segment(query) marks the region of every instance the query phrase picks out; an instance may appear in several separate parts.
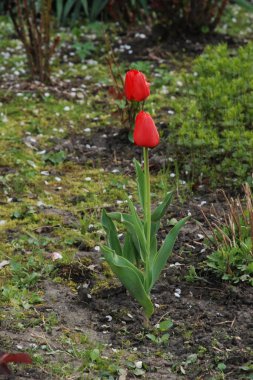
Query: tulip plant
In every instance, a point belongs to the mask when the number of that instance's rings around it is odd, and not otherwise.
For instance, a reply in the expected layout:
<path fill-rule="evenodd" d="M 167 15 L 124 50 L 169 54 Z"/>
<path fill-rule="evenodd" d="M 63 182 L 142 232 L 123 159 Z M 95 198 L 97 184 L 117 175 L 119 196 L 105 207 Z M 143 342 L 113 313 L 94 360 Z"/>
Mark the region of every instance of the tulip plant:
<path fill-rule="evenodd" d="M 160 225 L 160 220 L 165 214 L 167 208 L 170 204 L 173 196 L 173 192 L 167 193 L 164 200 L 152 212 L 151 207 L 149 163 L 149 149 L 153 148 L 159 144 L 159 135 L 152 117 L 147 113 L 141 110 L 136 117 L 133 138 L 135 145 L 143 147 L 144 169 L 136 159 L 134 162 L 137 180 L 138 194 L 140 203 L 143 213 L 143 218 L 139 216 L 133 203 L 129 197 L 127 198 L 130 214 L 117 212 L 107 213 L 104 209 L 102 215 L 102 223 L 107 235 L 107 244 L 101 247 L 104 257 L 115 274 L 128 291 L 138 302 L 143 308 L 145 316 L 148 320 L 154 312 L 154 307 L 150 295 L 151 290 L 165 266 L 168 259 L 171 255 L 177 237 L 181 229 L 189 218 L 187 217 L 179 221 L 171 230 L 159 249 L 157 243 L 157 235 Z M 148 85 L 144 75 L 136 70 L 131 70 L 126 74 L 125 85 L 125 94 L 129 101 L 144 101 L 150 94 Z M 125 226 L 126 232 L 123 245 L 120 243 L 116 227 L 115 222 L 121 223 Z"/>

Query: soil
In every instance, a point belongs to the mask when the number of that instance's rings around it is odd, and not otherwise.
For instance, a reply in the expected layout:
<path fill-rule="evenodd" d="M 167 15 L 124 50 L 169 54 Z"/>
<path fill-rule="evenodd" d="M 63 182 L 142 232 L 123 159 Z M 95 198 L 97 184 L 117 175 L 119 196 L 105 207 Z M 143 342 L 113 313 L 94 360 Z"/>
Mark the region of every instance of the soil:
<path fill-rule="evenodd" d="M 177 61 L 183 63 L 182 56 L 185 56 L 193 58 L 201 54 L 207 45 L 216 45 L 222 43 L 226 43 L 230 48 L 235 48 L 247 42 L 224 34 L 217 33 L 207 34 L 199 34 L 181 33 L 173 31 L 168 32 L 167 28 L 160 24 L 157 24 L 152 28 L 148 26 L 141 31 L 147 37 L 143 39 L 135 39 L 136 33 L 140 33 L 140 28 L 131 28 L 126 34 L 122 34 L 121 39 L 122 43 L 130 45 L 133 52 L 131 55 L 127 51 L 121 53 L 121 59 L 124 59 L 129 62 L 146 60 L 155 61 L 168 61 L 173 68 L 173 62 Z"/>

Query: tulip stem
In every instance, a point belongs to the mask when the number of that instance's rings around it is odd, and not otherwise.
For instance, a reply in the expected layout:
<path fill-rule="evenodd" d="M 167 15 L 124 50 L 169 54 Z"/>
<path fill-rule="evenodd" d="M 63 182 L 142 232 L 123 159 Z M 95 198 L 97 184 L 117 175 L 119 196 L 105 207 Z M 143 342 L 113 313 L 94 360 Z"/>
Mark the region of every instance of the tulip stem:
<path fill-rule="evenodd" d="M 149 263 L 150 249 L 151 229 L 151 210 L 150 189 L 150 182 L 149 163 L 149 159 L 148 148 L 144 146 L 143 152 L 144 150 L 144 165 L 145 185 L 145 214 L 146 230 L 147 248 L 147 252 L 148 256 L 147 260 Z"/>

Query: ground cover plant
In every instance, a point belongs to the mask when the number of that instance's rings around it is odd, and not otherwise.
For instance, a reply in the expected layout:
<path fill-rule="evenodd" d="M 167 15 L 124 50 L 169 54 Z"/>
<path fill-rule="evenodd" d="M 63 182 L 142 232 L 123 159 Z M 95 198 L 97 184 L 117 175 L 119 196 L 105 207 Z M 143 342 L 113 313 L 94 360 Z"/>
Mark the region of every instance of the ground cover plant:
<path fill-rule="evenodd" d="M 207 49 L 195 62 L 193 75 L 187 78 L 186 82 L 190 81 L 189 91 L 193 101 L 187 105 L 186 117 L 182 118 L 180 113 L 174 120 L 175 124 L 181 123 L 182 127 L 178 132 L 178 146 L 186 150 L 186 158 L 192 157 L 192 174 L 205 176 L 207 172 L 210 178 L 210 161 L 216 172 L 221 172 L 225 176 L 227 181 L 236 182 L 241 186 L 243 180 L 252 181 L 251 170 L 253 163 L 252 142 L 252 94 L 251 81 L 245 80 L 252 77 L 252 67 L 250 63 L 252 59 L 252 43 L 237 50 L 237 55 L 232 57 L 227 45 L 220 45 L 215 49 Z M 197 163 L 199 155 L 203 156 L 201 163 Z M 238 160 L 242 163 L 238 167 Z"/>
<path fill-rule="evenodd" d="M 212 238 L 211 242 L 215 246 L 215 250 L 212 254 L 208 256 L 208 265 L 225 280 L 231 280 L 235 282 L 242 281 L 248 281 L 252 284 L 253 254 L 253 211 L 252 196 L 250 188 L 247 183 L 244 187 L 246 205 L 242 204 L 240 199 L 234 200 L 236 199 L 227 200 L 229 208 L 229 211 L 223 214 L 225 219 L 223 223 L 221 222 L 219 217 L 216 212 L 216 221 L 212 230 Z"/>
<path fill-rule="evenodd" d="M 252 190 L 250 159 L 251 120 L 250 85 L 251 72 L 245 57 L 251 57 L 252 15 L 234 5 L 228 5 L 215 34 L 187 36 L 188 42 L 167 33 L 162 37 L 158 29 L 137 22 L 126 30 L 116 23 L 74 23 L 59 29 L 55 20 L 51 38 L 60 35 L 60 43 L 51 61 L 51 77 L 53 85 L 30 80 L 24 49 L 7 17 L 1 15 L 0 65 L 0 340 L 2 364 L 25 353 L 32 359 L 32 364 L 11 362 L 9 367 L 17 378 L 44 379 L 216 379 L 236 380 L 252 378 L 252 311 L 253 293 L 249 275 L 244 281 L 226 278 L 208 265 L 208 258 L 217 250 L 205 240 L 212 233 L 213 207 L 220 216 L 228 215 L 228 205 L 219 189 L 225 187 L 227 197 L 239 198 L 245 208 L 243 185 L 247 181 Z M 108 64 L 113 50 L 116 64 L 111 66 L 114 73 L 123 75 L 130 69 L 142 71 L 151 85 L 144 112 L 153 115 L 160 135 L 160 143 L 149 151 L 152 212 L 169 191 L 174 191 L 174 199 L 163 216 L 157 236 L 158 246 L 162 245 L 167 235 L 182 218 L 191 216 L 180 232 L 169 260 L 152 290 L 151 296 L 155 311 L 151 317 L 149 326 L 143 326 L 143 312 L 138 303 L 126 290 L 103 257 L 100 247 L 107 244 L 101 218 L 103 209 L 108 215 L 129 212 L 125 194 L 130 194 L 140 216 L 142 216 L 135 179 L 134 158 L 142 164 L 142 148 L 129 142 L 129 118 L 121 116 L 127 102 L 115 94 Z M 217 154 L 204 137 L 203 150 L 195 144 L 195 138 L 191 137 L 192 147 L 187 143 L 187 133 L 196 135 L 198 127 L 209 134 L 211 123 L 205 109 L 206 103 L 216 140 L 221 148 Z M 233 143 L 234 152 L 245 150 L 245 161 L 240 158 L 237 165 L 225 143 L 224 132 L 236 133 L 237 144 Z M 212 85 L 222 107 L 205 99 L 205 75 L 210 89 Z M 247 104 L 239 113 L 240 118 L 229 116 L 229 125 L 224 125 L 226 105 L 230 111 L 239 104 Z M 218 84 L 218 78 L 224 80 L 224 103 Z M 120 244 L 124 243 L 121 226 L 116 222 Z M 218 168 L 226 157 L 224 171 Z M 232 268 L 238 277 L 244 274 L 240 272 Z M 205 74 L 204 65 L 210 70 Z"/>

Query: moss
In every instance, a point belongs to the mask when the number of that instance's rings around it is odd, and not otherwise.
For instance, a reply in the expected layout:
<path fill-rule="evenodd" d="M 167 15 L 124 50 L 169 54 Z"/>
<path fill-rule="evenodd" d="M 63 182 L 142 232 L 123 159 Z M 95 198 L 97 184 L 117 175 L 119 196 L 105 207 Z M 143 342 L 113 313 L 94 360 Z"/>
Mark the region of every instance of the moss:
<path fill-rule="evenodd" d="M 96 295 L 102 294 L 106 294 L 106 292 L 110 290 L 114 290 L 119 288 L 120 284 L 117 278 L 114 276 L 109 267 L 106 263 L 103 263 L 103 267 L 106 267 L 104 272 L 104 269 L 102 274 L 106 276 L 101 278 L 101 275 L 96 275 L 95 273 L 94 277 L 95 283 L 93 287 L 92 286 L 91 294 Z"/>

